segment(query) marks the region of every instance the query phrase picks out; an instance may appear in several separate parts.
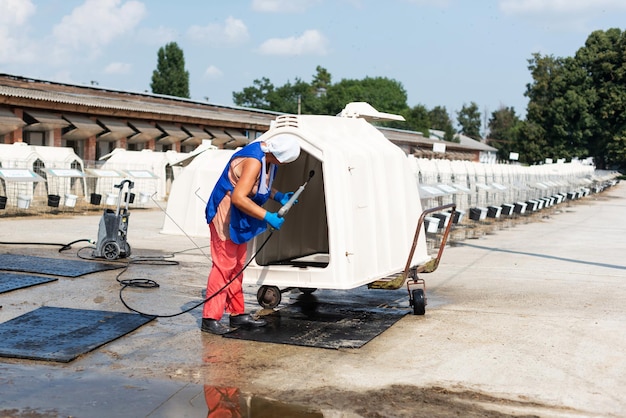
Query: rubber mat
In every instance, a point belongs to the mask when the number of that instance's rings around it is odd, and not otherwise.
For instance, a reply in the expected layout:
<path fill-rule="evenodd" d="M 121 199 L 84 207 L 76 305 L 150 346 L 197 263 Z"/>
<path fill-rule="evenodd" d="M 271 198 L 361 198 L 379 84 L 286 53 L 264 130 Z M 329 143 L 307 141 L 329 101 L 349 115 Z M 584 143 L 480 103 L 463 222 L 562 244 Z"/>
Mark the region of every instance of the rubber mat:
<path fill-rule="evenodd" d="M 0 293 L 3 293 L 19 289 L 33 286 L 58 280 L 57 278 L 43 277 L 45 276 L 26 275 L 0 272 Z"/>
<path fill-rule="evenodd" d="M 128 313 L 53 307 L 41 307 L 35 310 L 0 324 L 0 357 L 53 361 L 66 363 L 107 343 L 119 338 L 128 333 L 153 320 L 155 317 Z"/>
<path fill-rule="evenodd" d="M 124 264 L 117 264 L 77 260 L 72 260 L 61 258 L 49 258 L 23 255 L 7 254 L 0 254 L 0 270 L 45 274 L 68 277 L 76 277 L 91 273 L 115 269 L 123 268 Z"/>
<path fill-rule="evenodd" d="M 263 316 L 269 323 L 263 327 L 245 329 L 241 328 L 223 337 L 257 341 L 332 349 L 347 348 L 360 348 L 390 327 L 409 312 L 404 310 L 374 308 L 370 310 L 354 307 L 325 303 L 317 303 L 310 305 L 297 303 L 281 309 L 269 315 Z"/>

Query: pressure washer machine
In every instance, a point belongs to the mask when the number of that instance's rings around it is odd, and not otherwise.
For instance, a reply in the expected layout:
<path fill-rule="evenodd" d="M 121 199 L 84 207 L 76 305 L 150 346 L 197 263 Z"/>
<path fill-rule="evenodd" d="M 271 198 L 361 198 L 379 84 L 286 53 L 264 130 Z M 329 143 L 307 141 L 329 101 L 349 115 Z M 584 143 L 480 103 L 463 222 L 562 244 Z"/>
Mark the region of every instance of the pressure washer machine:
<path fill-rule="evenodd" d="M 129 257 L 131 253 L 131 248 L 127 241 L 128 223 L 130 214 L 129 209 L 129 204 L 134 200 L 134 194 L 130 192 L 134 188 L 134 184 L 131 180 L 125 179 L 119 184 L 113 186 L 119 190 L 119 195 L 117 201 L 117 207 L 115 211 L 109 208 L 105 209 L 99 224 L 98 237 L 97 236 L 96 248 L 93 253 L 93 257 L 104 258 L 108 260 L 112 260 Z"/>

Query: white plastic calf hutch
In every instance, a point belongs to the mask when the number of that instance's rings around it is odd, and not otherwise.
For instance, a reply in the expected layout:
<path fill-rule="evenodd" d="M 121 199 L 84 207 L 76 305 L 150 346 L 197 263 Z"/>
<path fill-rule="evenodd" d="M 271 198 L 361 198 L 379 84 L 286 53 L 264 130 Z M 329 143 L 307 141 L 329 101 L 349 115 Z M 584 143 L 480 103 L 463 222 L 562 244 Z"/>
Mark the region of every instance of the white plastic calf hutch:
<path fill-rule="evenodd" d="M 257 297 L 260 306 L 274 308 L 280 303 L 281 293 L 296 288 L 306 293 L 321 289 L 352 289 L 365 285 L 373 289 L 398 289 L 406 284 L 415 314 L 425 314 L 424 281 L 416 277 L 418 273 L 435 271 L 450 228 L 445 230 L 437 257 L 433 259 L 428 254 L 422 224 L 426 214 L 447 209 L 455 210 L 454 203 L 422 211 L 415 178 L 405 153 L 387 139 L 367 120 L 402 119 L 398 116 L 380 113 L 365 103 L 350 103 L 339 116 L 301 115 L 278 116 L 269 130 L 259 139 L 269 139 L 275 135 L 289 133 L 300 139 L 301 153 L 296 162 L 280 167 L 274 183 L 275 188 L 282 191 L 294 191 L 307 182 L 298 202 L 285 216 L 285 222 L 279 231 L 267 231 L 247 244 L 250 263 L 244 274 L 244 283 L 259 286 Z M 271 200 L 267 205 L 268 210 L 277 211 L 280 206 Z M 271 232 L 272 237 L 265 242 Z"/>

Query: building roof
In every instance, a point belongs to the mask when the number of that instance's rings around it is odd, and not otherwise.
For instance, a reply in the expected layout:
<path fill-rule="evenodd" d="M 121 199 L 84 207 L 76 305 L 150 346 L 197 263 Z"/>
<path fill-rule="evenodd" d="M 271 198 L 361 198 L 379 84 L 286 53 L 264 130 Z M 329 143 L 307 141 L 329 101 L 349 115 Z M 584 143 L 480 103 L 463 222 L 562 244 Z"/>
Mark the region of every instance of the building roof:
<path fill-rule="evenodd" d="M 467 136 L 459 133 L 459 134 L 454 135 L 460 139 L 459 145 L 460 143 L 463 147 L 475 149 L 480 151 L 493 152 L 497 152 L 497 148 L 495 148 Z M 431 137 L 437 141 L 443 141 L 445 133 L 444 131 L 431 129 L 430 132 Z M 446 144 L 450 144 L 450 142 L 445 142 Z"/>
<path fill-rule="evenodd" d="M 120 112 L 124 112 L 126 117 L 131 116 L 177 122 L 207 123 L 218 121 L 224 126 L 247 126 L 260 125 L 268 127 L 270 122 L 280 113 L 263 110 L 222 106 L 175 97 L 142 93 L 124 92 L 90 86 L 80 86 L 36 80 L 0 73 L 0 103 L 50 109 L 54 103 L 54 109 L 67 111 L 84 112 L 88 109 L 89 113 L 120 116 Z"/>
<path fill-rule="evenodd" d="M 457 134 L 460 140 L 460 143 L 445 141 L 443 140 L 444 132 L 437 130 L 430 130 L 430 137 L 425 137 L 421 132 L 409 131 L 391 128 L 387 128 L 379 127 L 378 129 L 390 140 L 394 142 L 402 142 L 415 145 L 424 145 L 432 147 L 433 144 L 442 143 L 446 145 L 446 149 L 464 151 L 473 151 L 496 152 L 497 149 L 461 134 Z"/>

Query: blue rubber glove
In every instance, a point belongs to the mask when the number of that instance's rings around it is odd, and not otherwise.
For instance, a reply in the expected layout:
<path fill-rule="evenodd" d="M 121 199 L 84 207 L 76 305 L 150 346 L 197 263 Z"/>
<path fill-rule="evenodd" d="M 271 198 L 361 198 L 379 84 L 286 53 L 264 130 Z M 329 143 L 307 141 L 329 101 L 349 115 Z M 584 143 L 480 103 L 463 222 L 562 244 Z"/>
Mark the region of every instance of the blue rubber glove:
<path fill-rule="evenodd" d="M 271 212 L 267 211 L 264 217 L 264 219 L 273 229 L 278 230 L 280 229 L 284 222 L 284 218 L 278 216 L 278 214 L 276 213 Z"/>
<path fill-rule="evenodd" d="M 284 193 L 277 191 L 274 196 L 274 200 L 278 202 L 282 205 L 285 205 L 293 195 L 295 193 L 293 192 Z M 297 203 L 297 201 L 293 203 Z"/>

